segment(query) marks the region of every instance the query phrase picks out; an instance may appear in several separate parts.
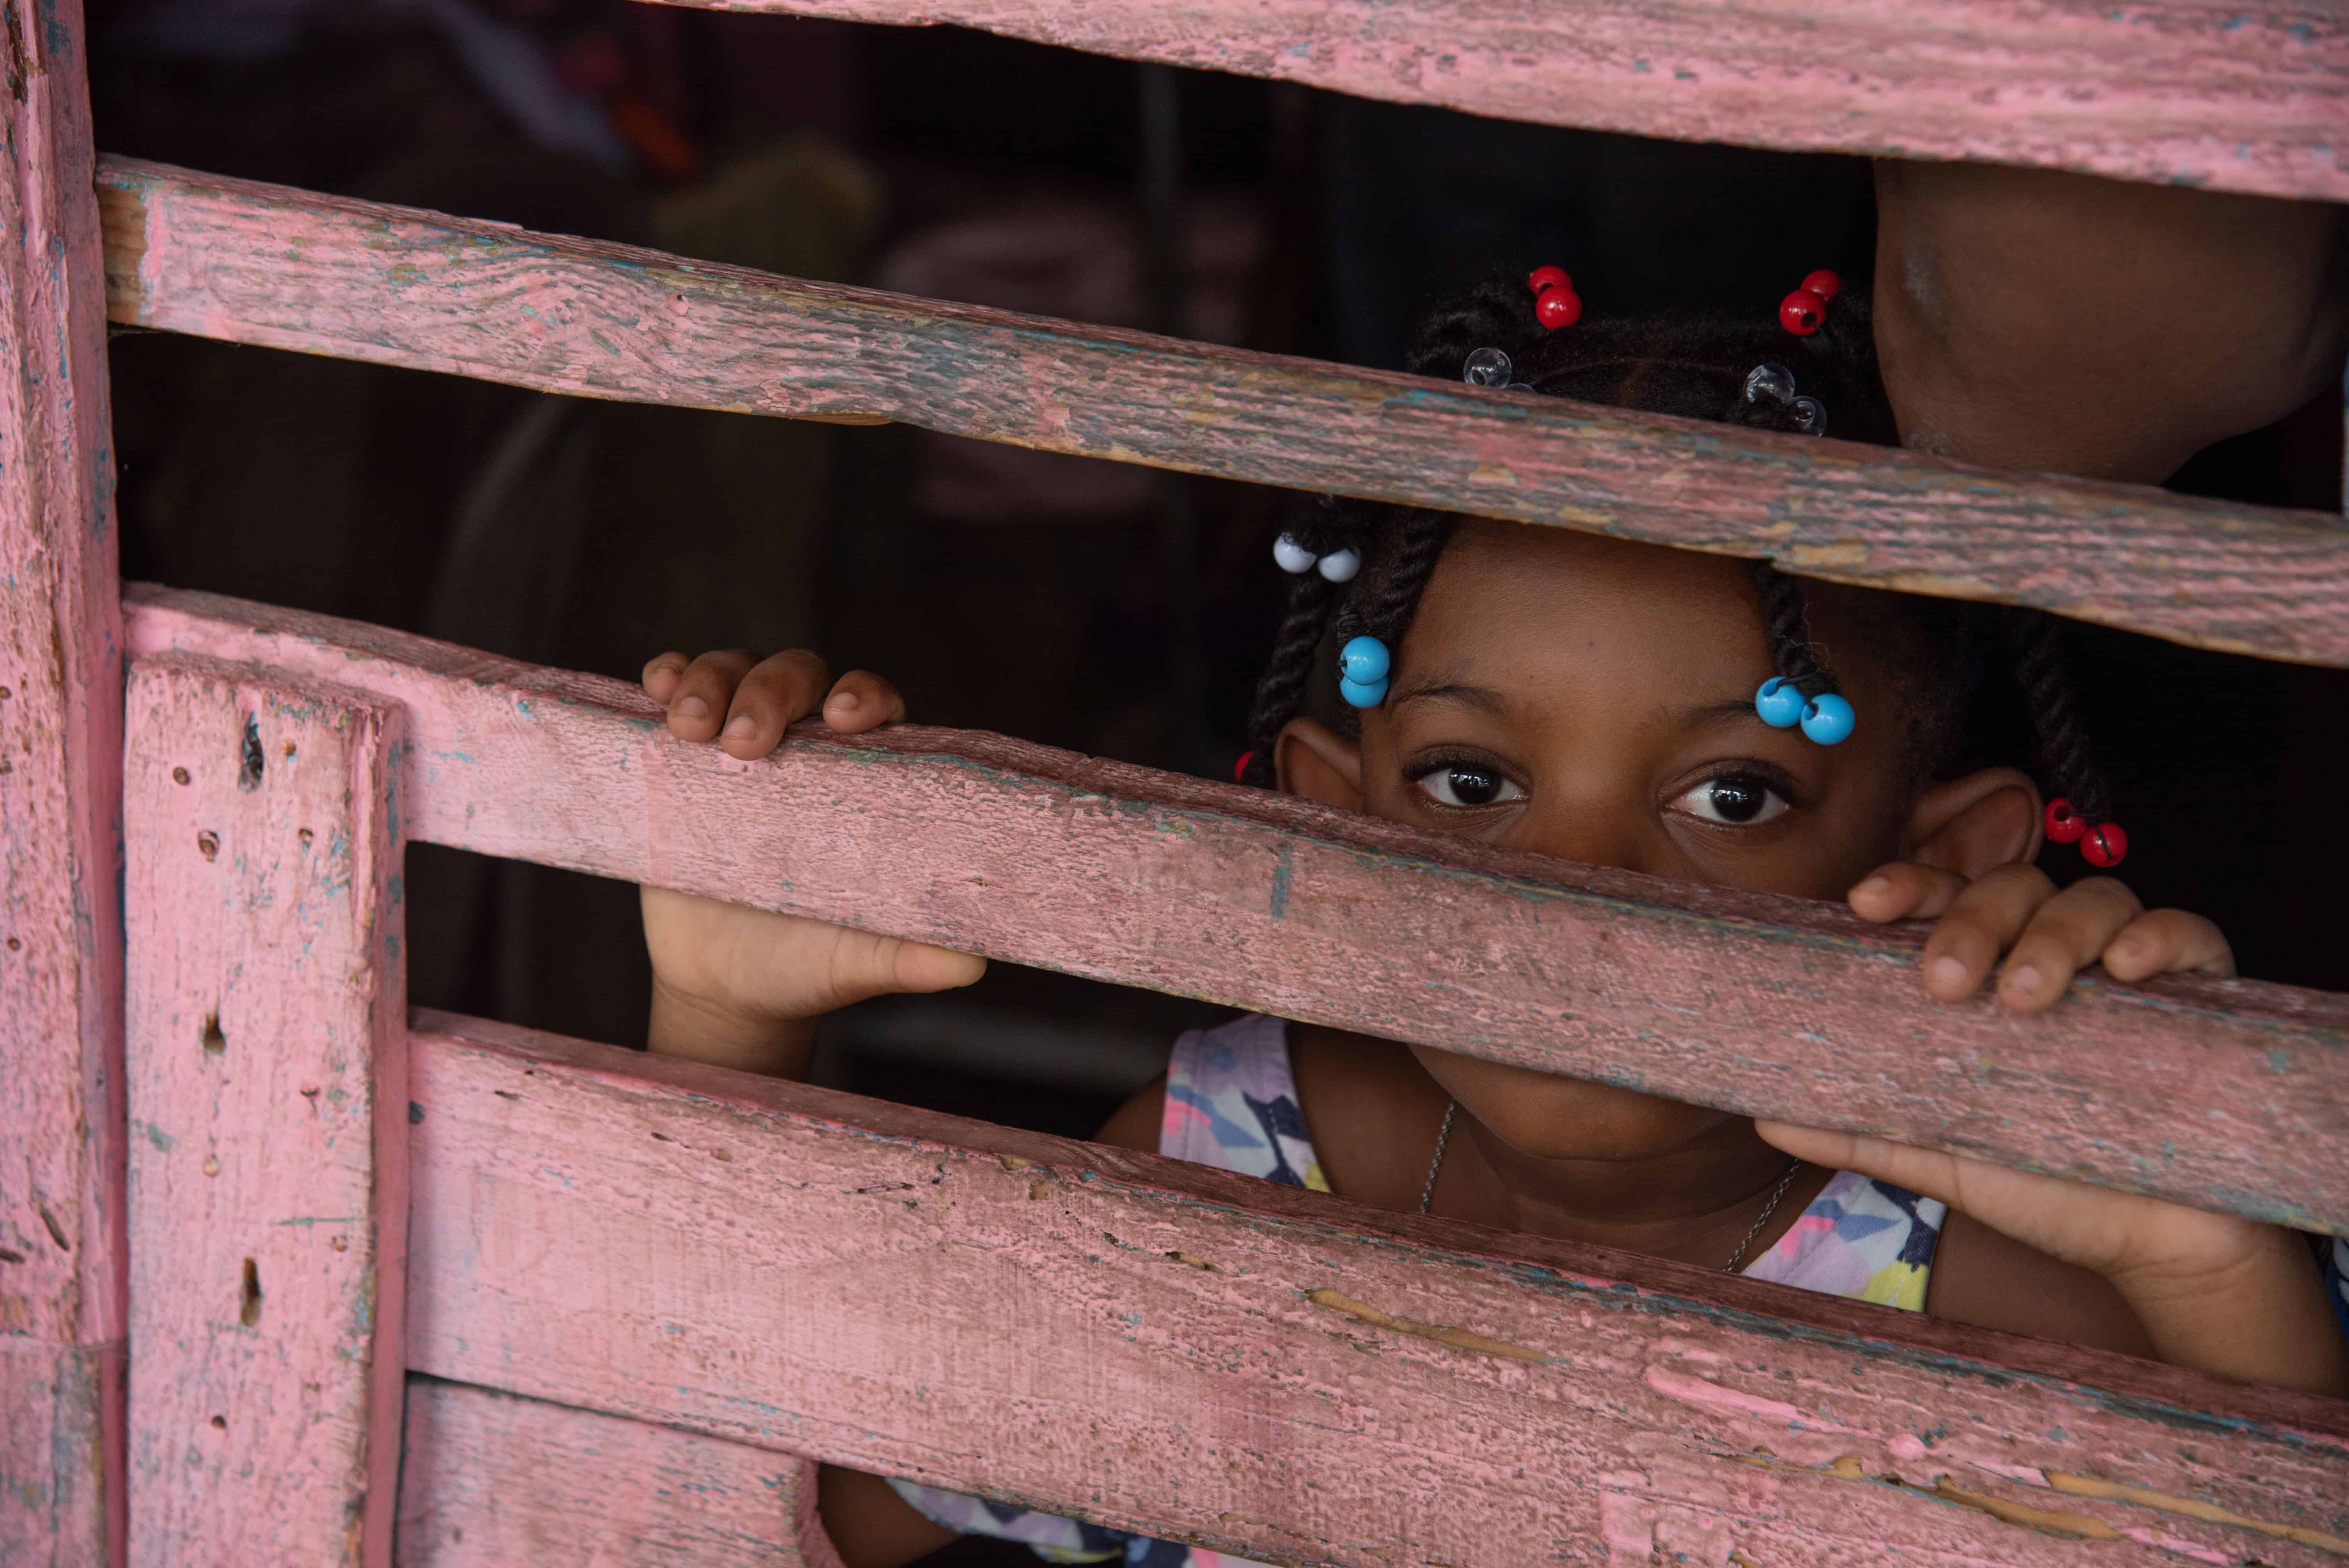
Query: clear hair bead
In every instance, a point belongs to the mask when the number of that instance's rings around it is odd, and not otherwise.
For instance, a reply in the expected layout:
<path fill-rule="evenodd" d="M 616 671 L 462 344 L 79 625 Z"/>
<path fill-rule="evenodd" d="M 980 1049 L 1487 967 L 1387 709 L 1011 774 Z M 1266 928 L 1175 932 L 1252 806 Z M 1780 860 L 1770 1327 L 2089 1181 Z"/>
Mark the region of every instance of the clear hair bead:
<path fill-rule="evenodd" d="M 1490 387 L 1506 387 L 1510 386 L 1514 368 L 1511 357 L 1505 350 L 1495 346 L 1482 346 L 1472 351 L 1465 359 L 1462 379 L 1468 385 Z"/>
<path fill-rule="evenodd" d="M 1361 566 L 1361 557 L 1357 550 L 1347 548 L 1321 556 L 1318 563 L 1320 575 L 1331 583 L 1342 583 L 1350 581 L 1357 575 Z"/>
<path fill-rule="evenodd" d="M 1814 436 L 1823 435 L 1826 428 L 1826 418 L 1825 407 L 1817 399 L 1806 396 L 1794 397 L 1790 406 L 1797 423 L 1799 433 Z"/>
<path fill-rule="evenodd" d="M 1744 397 L 1749 403 L 1766 401 L 1778 404 L 1785 404 L 1795 399 L 1796 388 L 1793 374 L 1785 366 L 1773 363 L 1762 363 L 1750 369 L 1744 384 Z"/>
<path fill-rule="evenodd" d="M 1273 558 L 1281 570 L 1291 574 L 1301 574 L 1313 569 L 1319 559 L 1314 552 L 1301 545 L 1293 536 L 1284 533 L 1276 538 L 1272 549 Z"/>

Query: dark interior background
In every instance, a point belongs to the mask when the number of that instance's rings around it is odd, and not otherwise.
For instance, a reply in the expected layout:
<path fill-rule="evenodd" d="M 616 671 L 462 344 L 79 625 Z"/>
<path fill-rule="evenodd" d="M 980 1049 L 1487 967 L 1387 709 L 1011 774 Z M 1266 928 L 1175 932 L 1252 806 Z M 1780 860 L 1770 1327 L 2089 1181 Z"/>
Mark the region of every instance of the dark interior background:
<path fill-rule="evenodd" d="M 106 150 L 771 269 L 1386 366 L 1420 307 L 1493 265 L 1563 262 L 1586 296 L 1623 308 L 1708 304 L 1763 313 L 1815 266 L 1867 275 L 1874 217 L 1864 163 L 1532 128 L 1105 60 L 946 28 L 897 30 L 586 0 L 92 0 L 98 139 Z M 126 573 L 383 623 L 522 657 L 631 677 L 659 650 L 808 645 L 896 677 L 924 721 L 998 730 L 1135 762 L 1226 776 L 1282 583 L 1265 558 L 1282 495 L 889 428 L 851 428 L 551 397 L 468 381 L 142 333 L 111 347 Z M 2080 628 L 2090 713 L 2133 836 L 2128 877 L 2146 897 L 2218 918 L 2251 975 L 2333 987 L 2343 974 L 2317 895 L 2349 869 L 2330 810 L 2342 790 L 2348 679 Z M 1202 1006 L 999 965 L 970 993 L 856 1008 L 829 1028 L 821 1076 L 865 1092 L 1081 1136 L 1161 1067 L 1173 1032 L 1219 1016 Z M 649 985 L 630 887 L 419 845 L 411 853 L 413 999 L 606 1041 L 640 1044 Z M 2342 421 L 2339 396 L 2203 455 L 2174 482 L 2197 493 L 2337 510 Z"/>

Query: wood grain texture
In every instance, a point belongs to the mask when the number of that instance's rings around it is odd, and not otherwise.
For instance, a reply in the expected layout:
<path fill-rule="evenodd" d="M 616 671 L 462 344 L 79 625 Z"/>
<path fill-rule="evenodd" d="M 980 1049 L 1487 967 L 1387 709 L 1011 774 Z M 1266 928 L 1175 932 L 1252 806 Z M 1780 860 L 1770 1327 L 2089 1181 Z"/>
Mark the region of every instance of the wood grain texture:
<path fill-rule="evenodd" d="M 419 1015 L 412 1039 L 417 1103 L 409 1360 L 418 1370 L 786 1449 L 1278 1561 L 1509 1568 L 1528 1563 L 1842 1564 L 2332 1564 L 2349 1553 L 2349 1404 L 2268 1391 L 1644 1258 L 1397 1214 L 1204 1168 L 444 1016 Z"/>
<path fill-rule="evenodd" d="M 2130 180 L 2333 200 L 2349 199 L 2349 21 L 2338 5 L 2093 4 L 2091 0 L 1943 0 L 1929 6 L 1886 0 L 1579 0 L 1570 6 L 1533 0 L 1155 0 L 1076 5 L 1061 0 L 672 0 L 709 8 L 905 25 L 952 24 L 1089 52 L 1290 81 L 1371 98 L 1457 108 L 1493 117 L 1682 139 L 1915 159 L 1955 159 L 2073 170 Z"/>
<path fill-rule="evenodd" d="M 112 319 L 223 339 L 482 377 L 551 391 L 791 417 L 882 416 L 978 438 L 1281 486 L 1387 499 L 1774 561 L 1806 575 L 1933 594 L 2016 603 L 2199 645 L 2320 664 L 2349 665 L 2349 531 L 2337 516 L 2211 502 L 2137 487 L 2022 474 L 1906 452 L 1761 432 L 790 279 L 498 225 L 109 159 L 101 175 Z"/>
<path fill-rule="evenodd" d="M 121 1544 L 123 1277 L 119 863 L 120 661 L 102 281 L 79 0 L 14 1 L 0 8 L 7 89 L 0 98 L 6 150 L 0 157 L 0 1562 L 26 1567 L 116 1562 Z"/>
<path fill-rule="evenodd" d="M 1261 791 L 1137 769 L 980 734 L 902 726 L 842 744 L 815 727 L 755 763 L 674 739 L 637 687 L 537 668 L 376 628 L 197 594 L 134 588 L 127 624 L 134 657 L 188 652 L 359 686 L 407 709 L 405 825 L 414 838 L 805 914 L 1030 964 L 1454 1049 L 1783 1119 L 1880 1130 L 1984 1157 L 2326 1230 L 2349 1231 L 2349 998 L 2245 981 L 2170 981 L 2132 988 L 2087 977 L 2053 1014 L 2017 1017 L 1985 998 L 1955 1007 L 1930 1001 L 1916 975 L 1916 932 L 1869 927 L 1834 905 L 1713 890 L 1482 847 Z"/>
<path fill-rule="evenodd" d="M 408 1119 L 396 786 L 397 706 L 323 685 L 290 686 L 199 660 L 145 661 L 129 678 L 126 779 L 130 1253 L 130 1563 L 165 1568 L 199 1563 L 389 1564 L 402 1398 Z"/>
<path fill-rule="evenodd" d="M 669 1428 L 426 1377 L 409 1380 L 397 1556 L 398 1568 L 512 1568 L 528 1563 L 574 1568 L 839 1568 L 815 1515 L 814 1465 L 804 1459 Z"/>

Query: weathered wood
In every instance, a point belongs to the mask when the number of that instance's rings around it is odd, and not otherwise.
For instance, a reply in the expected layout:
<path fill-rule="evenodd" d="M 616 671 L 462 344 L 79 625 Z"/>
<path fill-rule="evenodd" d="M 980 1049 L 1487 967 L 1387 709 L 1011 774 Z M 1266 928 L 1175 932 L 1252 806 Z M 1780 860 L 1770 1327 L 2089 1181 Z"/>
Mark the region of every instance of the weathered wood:
<path fill-rule="evenodd" d="M 2022 474 L 1899 451 L 1777 435 L 766 275 L 653 253 L 109 159 L 101 174 L 112 319 L 241 342 L 490 378 L 543 390 L 792 417 L 884 416 L 978 438 L 1289 487 L 1371 496 L 1775 561 L 1806 575 L 1948 596 L 2017 603 L 2199 645 L 2320 664 L 2349 665 L 2349 531 L 2336 516 L 2207 501 L 2137 487 Z M 1061 7 L 1106 16 L 1114 6 Z"/>
<path fill-rule="evenodd" d="M 295 686 L 199 660 L 143 661 L 129 678 L 126 779 L 130 1262 L 130 1562 L 164 1568 L 197 1563 L 389 1565 L 403 1383 L 408 1110 L 394 753 L 400 738 L 397 706 L 318 684 Z"/>
<path fill-rule="evenodd" d="M 1657 1261 L 1392 1213 L 1203 1168 L 444 1016 L 419 1015 L 412 1037 L 417 1103 L 409 1356 L 415 1368 L 1280 1560 L 1387 1565 L 1672 1563 L 2002 1564 L 2333 1563 L 2349 1552 L 2349 1404 L 2251 1387 Z"/>
<path fill-rule="evenodd" d="M 35 8 L 12 1 L 0 15 L 8 91 L 0 97 L 6 152 L 0 155 L 0 1076 L 5 1109 L 0 1111 L 0 1562 L 29 1567 L 118 1562 L 122 1541 L 123 1280 L 119 863 L 120 664 L 102 276 L 79 0 L 56 0 Z"/>
<path fill-rule="evenodd" d="M 136 588 L 129 596 L 128 645 L 140 658 L 179 649 L 358 686 L 407 707 L 403 823 L 411 837 L 806 914 L 1030 964 L 1443 1047 L 1785 1119 L 1880 1130 L 1967 1152 L 2329 1231 L 2349 1229 L 2349 998 L 2246 981 L 2172 981 L 2130 988 L 2086 977 L 2056 1012 L 2020 1018 L 1984 998 L 1955 1007 L 1929 1000 L 1916 974 L 1916 931 L 1871 927 L 1830 904 L 1715 890 L 1483 847 L 1259 791 L 1112 763 L 981 734 L 899 726 L 844 745 L 814 727 L 755 763 L 674 739 L 639 690 L 610 679 L 538 669 L 376 628 L 189 593 Z"/>
<path fill-rule="evenodd" d="M 839 1568 L 815 1514 L 814 1465 L 809 1460 L 690 1432 L 427 1377 L 409 1380 L 397 1559 L 399 1568 L 512 1568 L 524 1564 L 558 1564 L 572 1568 Z"/>
<path fill-rule="evenodd" d="M 1934 5 L 1832 0 L 1580 0 L 1569 6 L 1533 0 L 1175 0 L 1071 5 L 1062 0 L 669 0 L 709 8 L 904 25 L 955 24 L 1089 52 L 1290 81 L 1366 98 L 1464 109 L 1485 116 L 1679 139 L 1916 159 L 1954 159 L 2068 169 L 2129 180 L 2349 201 L 2349 24 L 2338 5 L 2095 4 L 2092 0 L 1940 0 Z"/>

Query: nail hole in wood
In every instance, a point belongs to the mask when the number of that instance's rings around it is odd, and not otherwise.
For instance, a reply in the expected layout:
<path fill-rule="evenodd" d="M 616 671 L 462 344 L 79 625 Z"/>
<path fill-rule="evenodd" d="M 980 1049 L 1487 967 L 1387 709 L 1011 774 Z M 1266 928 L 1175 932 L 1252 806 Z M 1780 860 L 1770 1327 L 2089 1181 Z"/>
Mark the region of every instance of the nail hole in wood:
<path fill-rule="evenodd" d="M 187 769 L 183 767 L 176 767 L 172 769 L 171 777 L 175 784 L 185 786 L 191 783 L 191 776 Z"/>
<path fill-rule="evenodd" d="M 210 1418 L 209 1424 L 215 1430 L 225 1431 L 227 1424 L 224 1416 L 216 1415 Z"/>
<path fill-rule="evenodd" d="M 12 936 L 7 938 L 5 944 L 7 950 L 13 952 L 21 950 L 21 940 Z"/>
<path fill-rule="evenodd" d="M 257 789 L 262 781 L 265 759 L 255 717 L 249 714 L 245 718 L 241 748 L 238 789 L 249 792 Z"/>
<path fill-rule="evenodd" d="M 224 1053 L 226 1043 L 224 1033 L 221 1029 L 217 1013 L 207 1014 L 201 1036 L 202 1049 L 208 1054 L 218 1055 Z"/>
<path fill-rule="evenodd" d="M 314 835 L 313 830 L 306 828 L 297 830 L 297 839 L 300 844 L 306 847 L 312 844 L 314 841 Z"/>
<path fill-rule="evenodd" d="M 285 758 L 293 758 L 296 754 L 296 745 L 293 740 L 289 739 L 283 744 L 282 754 Z"/>
<path fill-rule="evenodd" d="M 0 1263 L 12 1264 L 24 1264 L 26 1260 L 25 1254 L 10 1248 L 0 1247 Z"/>
<path fill-rule="evenodd" d="M 261 1317 L 263 1295 L 259 1282 L 256 1260 L 248 1256 L 243 1260 L 239 1316 L 240 1325 L 249 1328 L 257 1326 Z"/>
<path fill-rule="evenodd" d="M 208 830 L 201 831 L 197 837 L 197 846 L 203 858 L 209 861 L 216 858 L 219 848 L 218 834 Z"/>
<path fill-rule="evenodd" d="M 333 1250 L 338 1253 L 345 1252 L 347 1247 L 347 1241 L 346 1237 L 341 1235 L 336 1235 L 330 1239 L 330 1244 Z"/>
<path fill-rule="evenodd" d="M 62 1251 L 70 1252 L 72 1249 L 62 1226 L 45 1202 L 38 1205 L 38 1212 L 54 1243 Z"/>
<path fill-rule="evenodd" d="M 13 762 L 4 757 L 0 757 L 0 775 L 5 775 L 13 772 Z"/>
<path fill-rule="evenodd" d="M 13 696 L 13 691 L 9 686 L 0 686 L 0 700 L 5 700 Z"/>

